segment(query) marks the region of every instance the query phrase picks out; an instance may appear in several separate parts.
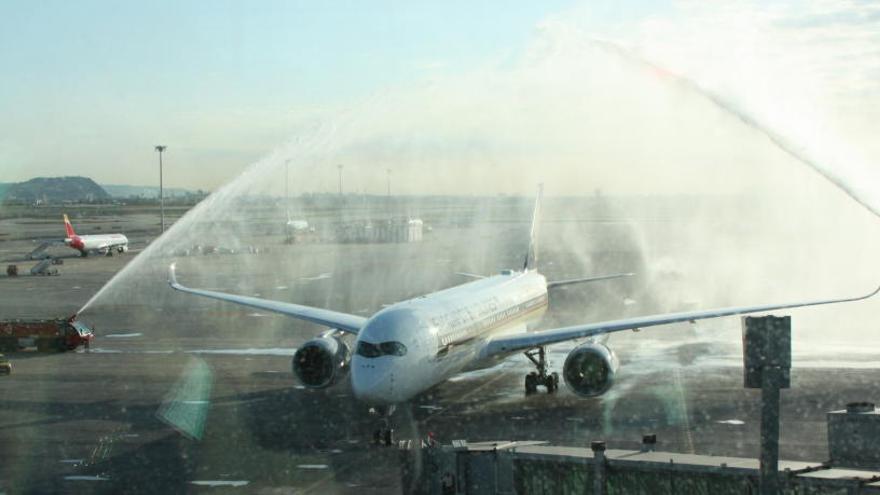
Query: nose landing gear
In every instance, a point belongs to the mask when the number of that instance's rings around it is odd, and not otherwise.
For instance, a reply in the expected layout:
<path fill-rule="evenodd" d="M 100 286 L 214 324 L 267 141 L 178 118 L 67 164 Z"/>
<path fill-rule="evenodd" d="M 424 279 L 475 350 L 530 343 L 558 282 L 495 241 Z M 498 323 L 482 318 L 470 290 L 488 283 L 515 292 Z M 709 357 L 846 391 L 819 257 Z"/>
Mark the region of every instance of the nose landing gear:
<path fill-rule="evenodd" d="M 386 408 L 371 408 L 369 413 L 376 415 L 382 416 L 380 426 L 373 431 L 373 444 L 380 446 L 392 446 L 394 443 L 394 430 L 390 425 L 390 418 L 395 410 L 395 406 L 391 405 Z"/>
<path fill-rule="evenodd" d="M 393 445 L 394 441 L 394 429 L 387 427 L 383 427 L 381 428 L 377 428 L 373 433 L 373 444 L 381 446 L 389 446 Z"/>
<path fill-rule="evenodd" d="M 525 378 L 525 392 L 527 396 L 536 393 L 539 385 L 545 386 L 550 395 L 558 390 L 559 377 L 557 372 L 547 373 L 547 362 L 544 347 L 537 347 L 539 348 L 529 350 L 524 353 L 527 358 L 535 364 L 537 371 L 528 373 Z"/>

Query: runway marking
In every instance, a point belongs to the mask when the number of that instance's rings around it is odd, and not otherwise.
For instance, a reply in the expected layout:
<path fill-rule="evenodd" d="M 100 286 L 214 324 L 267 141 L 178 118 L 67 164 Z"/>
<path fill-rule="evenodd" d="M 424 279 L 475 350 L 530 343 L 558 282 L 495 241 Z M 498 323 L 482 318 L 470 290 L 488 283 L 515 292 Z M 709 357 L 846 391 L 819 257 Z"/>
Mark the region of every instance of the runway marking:
<path fill-rule="evenodd" d="M 722 420 L 716 421 L 716 423 L 721 424 L 737 425 L 737 426 L 746 424 L 744 422 L 744 421 L 736 419 L 731 419 L 727 420 Z"/>
<path fill-rule="evenodd" d="M 64 479 L 70 481 L 107 481 L 111 478 L 108 477 L 100 476 L 71 475 L 69 476 L 65 476 Z"/>
<path fill-rule="evenodd" d="M 195 481 L 190 481 L 189 483 L 194 485 L 201 486 L 218 487 L 222 486 L 239 487 L 248 485 L 250 481 L 242 480 L 197 480 Z"/>
<path fill-rule="evenodd" d="M 139 337 L 143 335 L 143 334 L 139 332 L 138 332 L 133 333 L 111 334 L 104 335 L 103 337 L 106 338 L 128 338 Z"/>

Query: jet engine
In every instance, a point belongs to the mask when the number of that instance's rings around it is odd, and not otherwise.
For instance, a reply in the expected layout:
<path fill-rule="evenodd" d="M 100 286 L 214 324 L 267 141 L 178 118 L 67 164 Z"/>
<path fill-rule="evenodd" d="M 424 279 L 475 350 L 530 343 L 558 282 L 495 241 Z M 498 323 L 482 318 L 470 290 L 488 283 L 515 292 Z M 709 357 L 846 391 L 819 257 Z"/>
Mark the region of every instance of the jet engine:
<path fill-rule="evenodd" d="M 588 342 L 577 347 L 568 354 L 563 367 L 563 376 L 565 381 L 572 390 L 579 395 L 587 397 L 593 397 L 601 395 L 607 391 L 612 385 L 619 363 L 615 353 L 603 344 Z"/>
<path fill-rule="evenodd" d="M 292 371 L 302 384 L 310 388 L 322 388 L 329 387 L 345 376 L 349 372 L 351 355 L 349 346 L 340 338 L 333 336 L 322 336 L 304 343 L 295 353 L 292 360 Z"/>

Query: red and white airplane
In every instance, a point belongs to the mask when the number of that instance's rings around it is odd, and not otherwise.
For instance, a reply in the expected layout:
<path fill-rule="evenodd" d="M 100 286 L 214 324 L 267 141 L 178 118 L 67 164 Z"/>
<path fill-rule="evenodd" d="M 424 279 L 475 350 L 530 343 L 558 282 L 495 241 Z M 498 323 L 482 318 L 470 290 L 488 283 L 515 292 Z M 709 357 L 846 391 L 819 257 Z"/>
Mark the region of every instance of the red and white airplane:
<path fill-rule="evenodd" d="M 66 235 L 64 243 L 68 246 L 81 252 L 81 256 L 86 257 L 90 253 L 95 252 L 109 256 L 112 256 L 114 249 L 119 253 L 128 252 L 128 240 L 126 236 L 122 234 L 77 235 L 67 215 L 63 215 L 65 225 Z"/>

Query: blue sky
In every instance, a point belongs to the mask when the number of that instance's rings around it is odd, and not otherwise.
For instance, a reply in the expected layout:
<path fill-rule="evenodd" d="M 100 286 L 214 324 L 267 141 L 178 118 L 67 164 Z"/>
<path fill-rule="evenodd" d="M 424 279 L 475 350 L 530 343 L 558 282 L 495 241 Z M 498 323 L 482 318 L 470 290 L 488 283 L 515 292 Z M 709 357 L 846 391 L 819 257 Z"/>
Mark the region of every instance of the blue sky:
<path fill-rule="evenodd" d="M 0 56 L 6 75 L 0 79 L 0 102 L 5 114 L 0 141 L 0 181 L 22 180 L 35 175 L 85 174 L 110 183 L 143 183 L 152 179 L 152 143 L 167 142 L 170 161 L 186 159 L 189 165 L 206 167 L 221 161 L 221 178 L 203 183 L 188 178 L 183 185 L 213 187 L 287 137 L 297 114 L 345 104 L 386 86 L 406 84 L 434 73 L 455 72 L 485 63 L 498 63 L 521 51 L 536 24 L 549 14 L 565 9 L 571 1 L 525 2 L 357 2 L 243 2 L 225 1 L 111 2 L 110 1 L 5 2 L 0 10 Z"/>
<path fill-rule="evenodd" d="M 657 180 L 682 174 L 657 167 L 650 146 L 667 149 L 662 159 L 694 168 L 707 160 L 727 168 L 747 159 L 756 162 L 758 142 L 733 133 L 728 141 L 710 143 L 705 133 L 714 113 L 638 82 L 645 74 L 620 72 L 613 61 L 585 55 L 590 38 L 610 39 L 732 101 L 798 143 L 813 146 L 826 161 L 840 160 L 842 149 L 866 154 L 872 164 L 880 159 L 880 79 L 880 6 L 856 0 L 810 0 L 791 2 L 666 0 L 509 2 L 497 1 L 294 2 L 170 1 L 163 2 L 57 1 L 8 1 L 0 4 L 0 58 L 5 68 L 0 83 L 0 182 L 24 180 L 35 176 L 88 175 L 102 183 L 149 184 L 157 182 L 155 144 L 167 144 L 166 184 L 180 187 L 214 189 L 306 130 L 350 112 L 359 116 L 359 134 L 338 142 L 394 161 L 396 150 L 433 151 L 477 150 L 459 165 L 510 161 L 517 150 L 530 149 L 535 160 L 564 163 L 553 151 L 574 157 L 590 154 L 594 163 L 633 166 L 630 175 L 658 172 Z M 631 187 L 631 182 L 598 169 L 584 172 L 597 187 Z M 619 147 L 619 136 L 636 128 L 644 141 Z M 674 130 L 668 123 L 693 114 L 691 128 Z M 368 103 L 375 97 L 390 104 L 377 110 Z M 590 83 L 608 94 L 583 94 Z M 733 131 L 726 125 L 712 129 L 716 137 Z M 544 122 L 537 136 L 530 123 Z M 730 149 L 752 153 L 732 157 Z M 692 186 L 669 183 L 667 190 Z M 705 166 L 700 173 L 718 176 Z M 644 92 L 627 96 L 629 88 Z"/>

